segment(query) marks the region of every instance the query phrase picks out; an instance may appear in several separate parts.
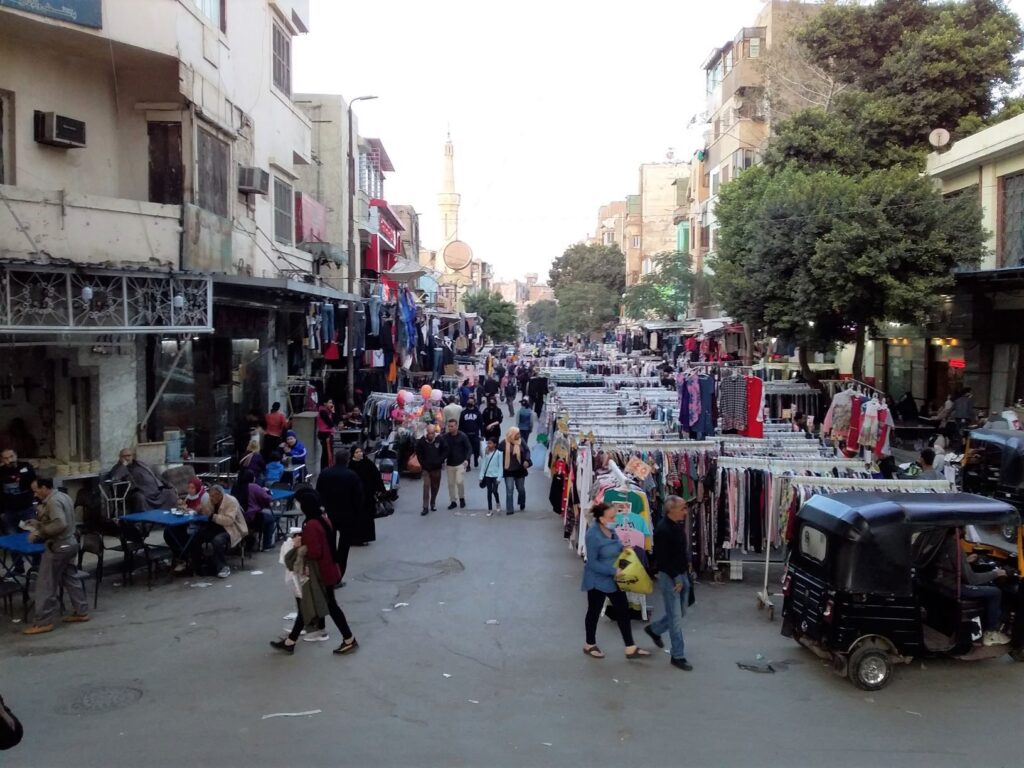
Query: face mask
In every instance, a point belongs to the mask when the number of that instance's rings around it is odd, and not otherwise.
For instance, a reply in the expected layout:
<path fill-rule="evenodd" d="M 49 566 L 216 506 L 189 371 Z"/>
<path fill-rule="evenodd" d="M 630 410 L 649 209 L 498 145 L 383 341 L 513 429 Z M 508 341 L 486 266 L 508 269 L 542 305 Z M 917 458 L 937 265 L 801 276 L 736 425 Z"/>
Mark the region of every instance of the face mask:
<path fill-rule="evenodd" d="M 614 519 L 610 522 L 609 522 L 602 521 L 602 523 L 609 531 L 613 531 L 615 527 L 615 523 Z"/>

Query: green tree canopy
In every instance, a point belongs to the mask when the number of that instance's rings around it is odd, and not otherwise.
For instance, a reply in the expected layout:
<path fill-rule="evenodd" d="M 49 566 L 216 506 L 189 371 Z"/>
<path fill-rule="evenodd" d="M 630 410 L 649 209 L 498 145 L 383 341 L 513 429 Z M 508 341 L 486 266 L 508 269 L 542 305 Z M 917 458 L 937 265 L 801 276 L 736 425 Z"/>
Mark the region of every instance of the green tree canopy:
<path fill-rule="evenodd" d="M 560 331 L 558 324 L 558 302 L 551 300 L 541 300 L 527 307 L 527 319 L 529 323 L 528 330 L 529 334 L 543 333 L 549 336 L 557 335 Z"/>
<path fill-rule="evenodd" d="M 984 246 L 980 207 L 969 195 L 945 200 L 929 180 L 906 168 L 884 169 L 857 177 L 830 171 L 803 171 L 791 166 L 776 171 L 764 166 L 749 170 L 723 189 L 715 210 L 720 225 L 719 246 L 715 262 L 716 284 L 725 311 L 769 334 L 787 337 L 800 345 L 804 375 L 810 378 L 807 351 L 854 338 L 858 344 L 854 374 L 859 378 L 866 329 L 887 320 L 910 323 L 922 321 L 934 306 L 936 295 L 952 287 L 954 267 L 974 265 L 982 258 Z"/>
<path fill-rule="evenodd" d="M 599 283 L 575 282 L 563 285 L 559 291 L 558 310 L 558 327 L 560 332 L 579 333 L 590 333 L 601 330 L 608 324 L 615 321 L 618 316 L 617 310 L 620 297 L 606 286 Z"/>
<path fill-rule="evenodd" d="M 871 5 L 833 5 L 824 8 L 799 31 L 798 40 L 815 65 L 850 87 L 834 98 L 835 109 L 878 157 L 874 167 L 905 162 L 908 149 L 922 158 L 930 131 L 941 127 L 955 132 L 964 120 L 966 126 L 989 120 L 1003 107 L 1017 83 L 1020 65 L 1016 59 L 1024 42 L 1020 22 L 1001 0 L 881 0 Z"/>
<path fill-rule="evenodd" d="M 560 290 L 569 284 L 587 283 L 601 285 L 613 293 L 617 301 L 625 286 L 625 256 L 617 245 L 591 245 L 579 243 L 567 248 L 562 255 L 555 259 L 550 269 L 548 283 L 554 290 L 557 298 L 561 301 Z"/>
<path fill-rule="evenodd" d="M 497 292 L 479 291 L 467 294 L 464 298 L 464 305 L 467 312 L 474 312 L 479 314 L 482 320 L 485 334 L 493 341 L 512 341 L 516 339 L 518 334 L 518 329 L 516 307 L 513 303 L 507 301 Z"/>
<path fill-rule="evenodd" d="M 688 253 L 680 251 L 667 251 L 656 254 L 653 258 L 652 271 L 642 277 L 640 281 L 626 290 L 624 304 L 627 316 L 634 319 L 641 319 L 647 317 L 675 320 L 685 319 L 691 300 L 691 292 L 694 281 L 694 275 L 692 271 L 692 259 Z"/>

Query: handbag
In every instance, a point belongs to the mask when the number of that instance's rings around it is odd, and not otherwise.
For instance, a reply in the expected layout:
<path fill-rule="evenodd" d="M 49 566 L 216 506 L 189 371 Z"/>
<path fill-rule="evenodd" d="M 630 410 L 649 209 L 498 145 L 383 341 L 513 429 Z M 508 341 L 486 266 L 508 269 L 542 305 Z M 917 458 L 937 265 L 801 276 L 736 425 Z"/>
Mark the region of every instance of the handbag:
<path fill-rule="evenodd" d="M 489 455 L 490 457 L 485 465 L 481 478 L 479 482 L 479 486 L 482 490 L 487 487 L 487 480 L 486 473 L 492 460 L 493 462 L 493 457 L 498 454 L 498 450 Z"/>
<path fill-rule="evenodd" d="M 377 519 L 383 518 L 393 514 L 395 510 L 394 505 L 389 499 L 381 497 L 377 499 L 374 518 Z"/>

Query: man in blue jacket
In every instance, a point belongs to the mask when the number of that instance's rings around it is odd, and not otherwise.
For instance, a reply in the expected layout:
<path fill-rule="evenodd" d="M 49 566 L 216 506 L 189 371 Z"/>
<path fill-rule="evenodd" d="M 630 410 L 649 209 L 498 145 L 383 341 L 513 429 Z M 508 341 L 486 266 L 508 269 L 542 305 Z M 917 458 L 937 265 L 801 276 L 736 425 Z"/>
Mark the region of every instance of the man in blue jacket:
<path fill-rule="evenodd" d="M 658 564 L 657 585 L 664 604 L 664 614 L 661 619 L 645 627 L 645 631 L 659 648 L 665 647 L 661 635 L 668 631 L 671 642 L 671 663 L 674 667 L 687 671 L 693 670 L 686 658 L 682 625 L 688 602 L 691 587 L 690 582 L 691 560 L 686 531 L 686 523 L 688 511 L 686 502 L 678 496 L 670 496 L 666 499 L 664 516 L 654 530 L 654 555 Z"/>

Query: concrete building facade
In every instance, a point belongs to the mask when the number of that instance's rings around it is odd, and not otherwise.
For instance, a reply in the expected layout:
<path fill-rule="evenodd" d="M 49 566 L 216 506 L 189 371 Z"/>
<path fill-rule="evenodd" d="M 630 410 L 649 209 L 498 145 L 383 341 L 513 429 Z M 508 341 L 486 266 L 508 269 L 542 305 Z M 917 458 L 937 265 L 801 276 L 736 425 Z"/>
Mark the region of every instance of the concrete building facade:
<path fill-rule="evenodd" d="M 640 168 L 640 277 L 653 270 L 653 257 L 659 253 L 676 250 L 677 240 L 676 213 L 680 188 L 685 188 L 690 171 L 689 164 L 681 162 L 643 164 Z"/>
<path fill-rule="evenodd" d="M 0 308 L 0 342 L 47 395 L 52 415 L 19 403 L 16 391 L 0 399 L 0 433 L 19 417 L 41 436 L 39 448 L 63 476 L 77 468 L 111 465 L 123 444 L 163 438 L 165 430 L 182 432 L 193 449 L 211 451 L 231 437 L 233 421 L 245 410 L 285 396 L 288 375 L 308 369 L 308 357 L 293 352 L 301 343 L 308 301 L 346 300 L 324 271 L 331 253 L 305 249 L 298 221 L 325 218 L 320 202 L 310 198 L 310 217 L 295 192 L 311 160 L 311 122 L 292 98 L 292 40 L 309 30 L 308 0 L 168 0 L 140 3 L 135 0 L 79 0 L 72 14 L 54 12 L 50 3 L 7 2 L 0 11 L 0 270 L 5 289 Z M 307 229 L 320 238 L 326 224 Z"/>

